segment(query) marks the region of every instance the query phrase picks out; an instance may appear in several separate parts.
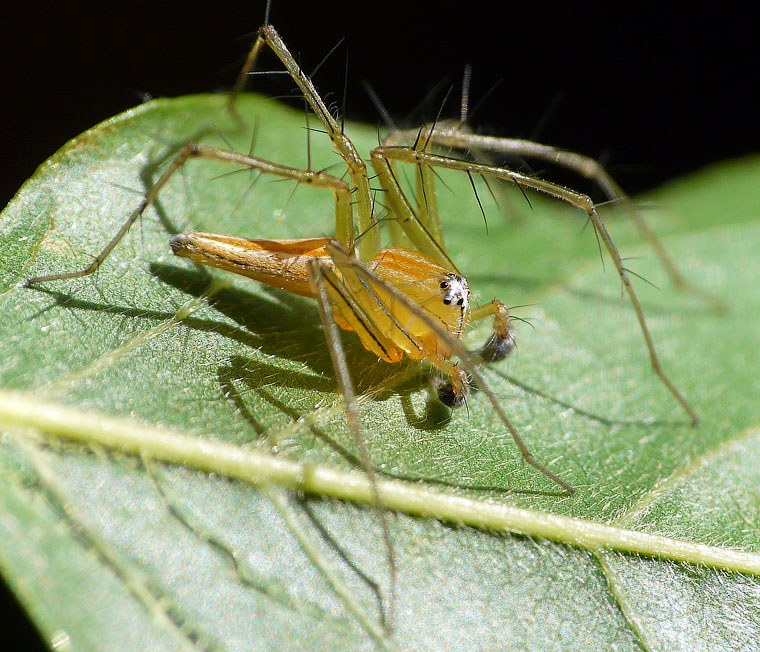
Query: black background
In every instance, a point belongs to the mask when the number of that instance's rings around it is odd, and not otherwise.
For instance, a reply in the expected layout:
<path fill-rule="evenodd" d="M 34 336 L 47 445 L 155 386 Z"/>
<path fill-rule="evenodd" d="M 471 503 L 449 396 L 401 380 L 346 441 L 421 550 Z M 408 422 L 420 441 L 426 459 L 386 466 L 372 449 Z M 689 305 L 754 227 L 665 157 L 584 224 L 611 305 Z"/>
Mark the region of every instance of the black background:
<path fill-rule="evenodd" d="M 309 72 L 344 35 L 346 40 L 315 78 L 318 87 L 340 102 L 348 47 L 347 117 L 375 123 L 380 118 L 359 82 L 370 81 L 394 118 L 401 120 L 416 109 L 430 88 L 447 79 L 423 115 L 432 120 L 449 83 L 459 83 L 465 62 L 473 65 L 472 105 L 499 79 L 501 83 L 470 121 L 485 132 L 530 138 L 601 158 L 625 189 L 634 194 L 709 163 L 759 151 L 757 35 L 751 30 L 754 19 L 729 5 L 712 5 L 709 12 L 690 5 L 597 8 L 529 3 L 493 9 L 481 2 L 275 2 L 270 19 Z M 209 2 L 203 4 L 157 1 L 117 7 L 72 2 L 50 7 L 19 4 L 16 17 L 4 16 L 2 120 L 2 205 L 37 166 L 69 139 L 93 125 L 140 102 L 143 92 L 158 97 L 228 89 L 264 15 L 264 0 L 241 3 Z M 256 88 L 276 95 L 292 87 L 283 79 L 255 77 Z M 455 89 L 444 114 L 457 116 L 459 99 Z M 11 626 L 23 627 L 23 618 L 1 607 Z M 12 641 L 12 629 L 4 629 L 4 636 Z M 21 634 L 31 641 L 32 629 Z"/>
<path fill-rule="evenodd" d="M 479 2 L 288 2 L 276 1 L 270 19 L 309 72 L 344 35 L 349 52 L 348 118 L 377 122 L 378 114 L 360 83 L 363 78 L 371 82 L 395 119 L 402 119 L 415 109 L 434 85 L 446 79 L 457 84 L 445 111 L 451 116 L 458 114 L 458 85 L 465 62 L 473 65 L 472 105 L 499 79 L 500 85 L 472 118 L 473 124 L 490 133 L 529 137 L 601 158 L 627 191 L 635 193 L 713 161 L 757 151 L 760 147 L 757 94 L 758 74 L 757 35 L 750 32 L 753 20 L 726 5 L 698 15 L 694 7 L 593 9 L 535 3 L 489 11 Z M 3 172 L 0 200 L 9 198 L 35 167 L 69 139 L 98 122 L 140 102 L 142 92 L 157 97 L 221 90 L 230 87 L 255 30 L 263 20 L 263 1 L 197 4 L 159 1 L 110 9 L 78 8 L 77 3 L 61 3 L 61 7 L 29 9 L 6 25 L 3 106 Z M 316 77 L 317 87 L 341 101 L 346 48 L 340 48 Z M 292 87 L 282 79 L 255 77 L 256 88 L 278 95 Z M 427 106 L 425 117 L 432 120 L 448 85 L 445 81 L 442 90 Z"/>

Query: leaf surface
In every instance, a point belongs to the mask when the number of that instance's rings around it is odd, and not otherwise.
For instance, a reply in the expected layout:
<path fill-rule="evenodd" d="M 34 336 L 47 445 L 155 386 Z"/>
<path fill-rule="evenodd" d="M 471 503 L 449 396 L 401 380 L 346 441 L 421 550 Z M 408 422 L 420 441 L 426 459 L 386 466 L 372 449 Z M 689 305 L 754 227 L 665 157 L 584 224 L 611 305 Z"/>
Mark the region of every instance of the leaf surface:
<path fill-rule="evenodd" d="M 67 444 L 44 444 L 13 428 L 0 444 L 0 567 L 48 640 L 77 649 L 370 649 L 378 645 L 415 649 L 615 650 L 755 650 L 760 644 L 760 582 L 754 577 L 617 553 L 587 551 L 527 537 L 490 533 L 397 514 L 389 515 L 399 571 L 394 637 L 378 641 L 367 634 L 380 609 L 373 583 L 387 588 L 387 571 L 377 517 L 369 509 L 329 499 L 301 498 L 274 487 L 264 491 L 222 477 Z M 484 373 L 534 454 L 579 489 L 573 497 L 557 496 L 546 479 L 525 465 L 482 395 L 473 394 L 467 408 L 450 414 L 432 398 L 425 367 L 379 363 L 349 333 L 344 337 L 374 467 L 384 474 L 470 495 L 725 548 L 760 552 L 758 369 L 760 346 L 757 246 L 760 239 L 759 162 L 748 160 L 722 164 L 660 190 L 651 223 L 687 279 L 728 304 L 722 315 L 674 288 L 623 215 L 602 213 L 629 267 L 661 288 L 635 281 L 666 371 L 698 410 L 703 422 L 694 429 L 650 370 L 642 336 L 609 263 L 602 267 L 593 233 L 572 210 L 531 196 L 532 211 L 514 188 L 498 210 L 484 186 L 478 186 L 488 219 L 487 234 L 468 179 L 445 173 L 437 191 L 447 248 L 482 302 L 498 296 L 536 327 L 518 324 L 518 352 Z M 81 268 L 106 244 L 179 145 L 195 139 L 223 146 L 216 127 L 242 152 L 250 148 L 251 130 L 236 131 L 217 96 L 155 101 L 108 121 L 70 142 L 40 167 L 9 205 L 0 222 L 0 376 L 3 387 L 30 397 L 245 446 L 276 447 L 282 457 L 354 469 L 356 452 L 342 417 L 328 353 L 314 302 L 172 257 L 168 236 L 188 228 L 259 238 L 323 237 L 333 231 L 332 198 L 326 193 L 196 160 L 171 182 L 95 276 L 31 289 L 18 286 L 27 276 Z M 255 155 L 299 168 L 307 165 L 303 115 L 251 95 L 243 99 L 242 114 L 260 117 Z M 343 174 L 339 159 L 315 133 L 311 166 Z M 349 134 L 364 154 L 376 143 L 375 129 L 351 125 Z M 489 324 L 479 324 L 467 338 L 473 349 L 487 336 Z M 306 555 L 297 534 L 309 536 L 317 553 Z M 352 600 L 367 617 L 363 623 L 348 606 Z M 333 590 L 336 577 L 348 592 Z"/>

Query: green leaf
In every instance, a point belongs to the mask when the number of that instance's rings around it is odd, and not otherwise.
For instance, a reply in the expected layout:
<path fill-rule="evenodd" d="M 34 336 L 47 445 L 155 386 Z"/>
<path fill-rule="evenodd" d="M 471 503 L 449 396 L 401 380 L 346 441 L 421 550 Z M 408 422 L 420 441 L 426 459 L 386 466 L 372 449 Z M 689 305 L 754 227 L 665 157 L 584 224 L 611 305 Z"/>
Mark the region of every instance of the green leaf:
<path fill-rule="evenodd" d="M 120 420 L 136 432 L 164 428 L 204 440 L 266 451 L 275 442 L 279 458 L 344 470 L 356 469 L 353 439 L 345 427 L 329 358 L 314 302 L 172 257 L 168 237 L 187 228 L 261 238 L 328 236 L 334 227 L 330 194 L 261 178 L 214 163 L 193 160 L 165 189 L 95 276 L 29 289 L 19 284 L 27 276 L 82 268 L 108 242 L 179 144 L 198 139 L 223 146 L 215 126 L 239 149 L 249 151 L 251 129 L 236 130 L 217 96 L 152 102 L 108 121 L 72 141 L 39 168 L 7 208 L 0 223 L 0 363 L 3 397 L 13 397 L 26 425 L 0 408 L 0 422 L 9 434 L 0 443 L 0 567 L 52 647 L 81 650 L 174 649 L 364 648 L 565 650 L 755 650 L 760 644 L 759 582 L 755 577 L 727 572 L 730 549 L 760 553 L 758 366 L 760 351 L 757 245 L 760 240 L 758 160 L 726 163 L 663 189 L 652 199 L 667 209 L 647 216 L 686 278 L 729 306 L 721 315 L 676 289 L 622 214 L 603 213 L 628 266 L 661 289 L 634 280 L 666 371 L 698 410 L 703 422 L 693 429 L 649 367 L 644 341 L 610 264 L 602 268 L 592 230 L 582 230 L 583 215 L 531 196 L 533 211 L 513 188 L 499 212 L 486 189 L 479 193 L 489 220 L 487 234 L 468 179 L 446 174 L 437 192 L 448 250 L 483 302 L 496 295 L 534 323 L 534 330 L 518 323 L 519 351 L 484 373 L 536 457 L 579 489 L 573 497 L 557 495 L 548 480 L 525 465 L 484 398 L 474 393 L 467 408 L 450 414 L 432 399 L 425 366 L 378 363 L 350 333 L 344 337 L 352 373 L 358 387 L 370 455 L 382 477 L 412 480 L 424 491 L 437 490 L 524 508 L 534 524 L 548 511 L 592 530 L 606 524 L 720 548 L 717 569 L 441 523 L 397 513 L 388 514 L 399 572 L 393 637 L 382 637 L 376 583 L 386 592 L 388 574 L 377 516 L 365 507 L 209 474 L 189 454 L 184 467 L 39 437 L 39 432 L 78 430 L 80 418 Z M 256 156 L 297 167 L 308 164 L 303 116 L 261 98 L 244 97 L 240 113 L 259 120 Z M 321 134 L 312 134 L 312 167 L 319 169 L 340 162 Z M 364 154 L 376 143 L 375 129 L 351 125 L 349 135 Z M 75 407 L 52 425 L 39 419 L 50 406 Z M 473 348 L 486 337 L 489 324 L 481 324 L 467 338 Z"/>

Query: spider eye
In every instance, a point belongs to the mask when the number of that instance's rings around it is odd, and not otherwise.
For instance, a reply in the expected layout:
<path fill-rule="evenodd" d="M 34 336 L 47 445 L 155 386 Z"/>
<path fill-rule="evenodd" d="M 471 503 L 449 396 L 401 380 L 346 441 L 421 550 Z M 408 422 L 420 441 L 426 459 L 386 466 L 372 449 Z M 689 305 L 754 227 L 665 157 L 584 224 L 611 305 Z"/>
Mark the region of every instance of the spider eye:
<path fill-rule="evenodd" d="M 457 303 L 457 305 L 462 306 L 464 302 L 464 298 L 462 297 L 460 297 Z"/>
<path fill-rule="evenodd" d="M 448 282 L 444 281 L 440 283 L 440 287 L 441 289 L 445 289 L 449 287 L 449 286 Z"/>

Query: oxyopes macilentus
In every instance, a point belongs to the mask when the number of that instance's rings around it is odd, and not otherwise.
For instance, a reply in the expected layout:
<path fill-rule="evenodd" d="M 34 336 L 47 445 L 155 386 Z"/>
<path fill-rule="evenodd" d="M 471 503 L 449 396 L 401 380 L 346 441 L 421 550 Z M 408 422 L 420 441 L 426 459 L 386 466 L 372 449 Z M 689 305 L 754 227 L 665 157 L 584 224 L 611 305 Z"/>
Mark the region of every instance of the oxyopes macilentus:
<path fill-rule="evenodd" d="M 251 67 L 262 47 L 269 46 L 281 60 L 348 167 L 349 184 L 329 172 L 292 168 L 237 152 L 201 144 L 187 144 L 150 188 L 143 201 L 92 264 L 82 271 L 41 276 L 27 280 L 31 284 L 82 277 L 96 271 L 146 208 L 155 201 L 163 187 L 188 160 L 198 158 L 219 161 L 332 191 L 335 198 L 335 237 L 304 240 L 252 240 L 195 232 L 174 237 L 171 245 L 174 253 L 200 263 L 232 271 L 317 301 L 350 426 L 367 473 L 374 476 L 361 431 L 358 407 L 338 328 L 355 331 L 365 348 L 387 362 L 399 362 L 402 358 L 427 359 L 450 378 L 440 389 L 440 396 L 452 406 L 466 402 L 470 375 L 512 436 L 525 460 L 570 493 L 574 488 L 533 458 L 478 369 L 479 358 L 465 351 L 460 340 L 468 323 L 493 317 L 493 334 L 479 356 L 496 360 L 507 356 L 515 342 L 506 305 L 496 300 L 472 309 L 468 284 L 445 250 L 432 191 L 436 167 L 458 171 L 468 175 L 497 178 L 562 200 L 584 211 L 608 252 L 636 311 L 655 372 L 694 422 L 697 415 L 662 370 L 641 309 L 618 251 L 588 197 L 545 181 L 499 167 L 447 157 L 431 151 L 437 146 L 481 150 L 506 150 L 555 161 L 593 177 L 613 195 L 622 195 L 598 165 L 582 157 L 523 141 L 475 136 L 458 124 L 440 122 L 408 134 L 397 134 L 371 153 L 371 163 L 392 210 L 393 219 L 383 217 L 392 245 L 383 249 L 367 166 L 272 26 L 262 26 L 246 67 Z M 424 198 L 413 208 L 399 187 L 393 168 L 402 162 L 415 166 Z"/>

